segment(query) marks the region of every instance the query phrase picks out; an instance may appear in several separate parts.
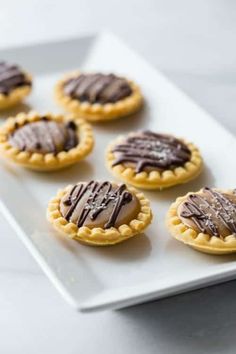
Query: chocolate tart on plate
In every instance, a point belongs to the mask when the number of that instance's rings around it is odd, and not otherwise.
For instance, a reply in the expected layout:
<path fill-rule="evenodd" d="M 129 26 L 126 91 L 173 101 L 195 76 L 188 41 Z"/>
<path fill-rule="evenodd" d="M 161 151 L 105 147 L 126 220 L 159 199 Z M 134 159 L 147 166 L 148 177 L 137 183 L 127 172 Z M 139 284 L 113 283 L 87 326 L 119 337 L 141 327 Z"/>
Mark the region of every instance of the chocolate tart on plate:
<path fill-rule="evenodd" d="M 89 182 L 80 182 L 75 185 L 70 185 L 63 189 L 58 191 L 57 195 L 49 201 L 47 212 L 47 217 L 57 231 L 73 239 L 89 245 L 98 246 L 112 245 L 123 241 L 138 234 L 142 233 L 151 222 L 152 218 L 152 213 L 148 201 L 142 193 L 137 191 L 133 187 L 128 187 L 124 184 L 118 184 L 107 181 L 102 182 L 98 181 L 91 181 Z"/>
<path fill-rule="evenodd" d="M 83 159 L 92 151 L 94 143 L 92 128 L 88 123 L 81 119 L 74 121 L 62 115 L 55 115 L 51 114 L 41 115 L 35 112 L 18 114 L 15 118 L 8 118 L 5 123 L 0 129 L 0 155 L 17 164 L 27 168 L 42 171 L 48 171 L 60 169 L 70 165 L 74 164 Z"/>
<path fill-rule="evenodd" d="M 178 240 L 195 249 L 204 253 L 219 254 L 236 253 L 236 195 L 235 190 L 228 190 L 212 189 L 206 187 L 195 193 L 188 193 L 186 196 L 178 198 L 171 206 L 167 214 L 166 223 L 171 235 Z"/>
<path fill-rule="evenodd" d="M 32 86 L 32 79 L 30 75 L 19 67 L 15 65 L 12 65 L 6 62 L 0 62 L 0 109 L 6 109 L 11 107 L 21 102 L 31 92 Z"/>
<path fill-rule="evenodd" d="M 107 121 L 129 115 L 138 111 L 141 107 L 143 102 L 143 98 L 140 90 L 136 83 L 125 78 L 117 76 L 113 74 L 93 73 L 84 73 L 76 71 L 67 75 L 56 84 L 55 89 L 55 96 L 57 101 L 65 110 L 70 112 L 76 116 L 79 116 L 91 122 L 103 121 Z"/>
<path fill-rule="evenodd" d="M 179 184 L 185 183 L 198 176 L 202 169 L 203 163 L 201 155 L 197 147 L 193 144 L 169 135 L 156 133 L 151 131 L 142 131 L 131 133 L 127 136 L 121 136 L 110 144 L 107 149 L 106 156 L 106 165 L 113 175 L 125 182 L 134 186 L 145 189 L 159 189 L 159 190 Z"/>

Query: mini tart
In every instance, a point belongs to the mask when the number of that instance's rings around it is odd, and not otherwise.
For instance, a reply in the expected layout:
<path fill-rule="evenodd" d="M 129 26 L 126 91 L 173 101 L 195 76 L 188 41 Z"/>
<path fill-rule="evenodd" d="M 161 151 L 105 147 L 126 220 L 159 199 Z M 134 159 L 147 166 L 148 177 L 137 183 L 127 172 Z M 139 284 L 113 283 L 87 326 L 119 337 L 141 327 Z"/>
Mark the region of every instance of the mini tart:
<path fill-rule="evenodd" d="M 92 122 L 103 121 L 107 121 L 129 115 L 138 111 L 141 107 L 143 102 L 143 98 L 139 87 L 132 81 L 121 78 L 111 74 L 106 75 L 98 73 L 96 74 L 84 74 L 77 71 L 67 75 L 55 85 L 55 97 L 57 101 L 65 110 L 70 112 L 76 116 L 80 116 L 85 119 Z"/>
<path fill-rule="evenodd" d="M 152 213 L 148 201 L 143 194 L 130 187 L 126 187 L 126 185 L 118 185 L 107 181 L 103 182 L 89 181 L 91 182 L 81 182 L 73 186 L 69 185 L 64 190 L 59 190 L 56 196 L 49 202 L 47 212 L 47 217 L 57 231 L 73 239 L 89 245 L 98 246 L 112 245 L 123 241 L 137 234 L 142 233 L 152 220 Z"/>
<path fill-rule="evenodd" d="M 149 131 L 130 133 L 127 137 L 121 136 L 109 145 L 106 152 L 106 162 L 107 168 L 111 171 L 113 175 L 131 185 L 145 189 L 162 189 L 187 182 L 192 179 L 198 176 L 202 169 L 203 162 L 198 148 L 193 144 L 169 135 L 159 134 Z"/>
<path fill-rule="evenodd" d="M 32 86 L 32 79 L 30 75 L 17 66 L 13 65 L 4 62 L 0 62 L 0 110 L 9 108 L 19 103 L 31 92 Z"/>
<path fill-rule="evenodd" d="M 217 255 L 232 253 L 236 252 L 236 195 L 234 190 L 223 190 L 204 188 L 197 193 L 189 193 L 183 197 L 179 197 L 171 206 L 167 214 L 166 223 L 171 235 L 178 240 L 195 249 L 202 252 L 212 254 L 219 254 Z"/>
<path fill-rule="evenodd" d="M 79 119 L 75 122 L 61 115 L 55 115 L 49 114 L 42 116 L 35 112 L 18 114 L 15 118 L 8 118 L 4 125 L 0 129 L 0 155 L 12 161 L 21 166 L 35 170 L 44 171 L 48 171 L 60 169 L 73 164 L 83 159 L 92 151 L 94 143 L 93 134 L 91 126 L 83 120 Z M 20 129 L 25 127 L 31 131 L 24 132 L 23 139 L 27 138 L 25 146 L 22 146 L 22 131 L 18 133 Z M 62 129 L 62 133 L 67 133 L 67 140 L 61 141 L 62 138 L 58 135 L 61 132 L 56 130 L 58 126 Z M 32 132 L 32 123 L 37 123 L 37 125 L 45 124 L 45 131 L 42 132 L 42 127 L 35 128 L 34 124 Z M 39 139 L 38 134 L 42 135 Z M 48 140 L 44 139 L 45 135 Z M 32 138 L 34 144 L 32 145 Z"/>

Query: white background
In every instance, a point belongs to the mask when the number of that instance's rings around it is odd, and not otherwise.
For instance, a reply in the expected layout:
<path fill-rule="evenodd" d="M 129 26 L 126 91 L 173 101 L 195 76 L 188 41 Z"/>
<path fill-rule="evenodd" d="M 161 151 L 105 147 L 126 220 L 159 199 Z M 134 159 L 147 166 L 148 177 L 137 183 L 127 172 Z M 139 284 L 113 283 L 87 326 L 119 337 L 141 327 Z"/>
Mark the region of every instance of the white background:
<path fill-rule="evenodd" d="M 6 223 L 0 216 L 1 227 L 0 262 L 0 354 L 76 353 L 123 354 L 138 353 L 184 354 L 207 353 L 235 353 L 236 340 L 235 336 L 236 320 L 236 283 L 232 282 L 172 298 L 120 311 L 84 315 L 77 313 L 64 302 Z M 1 28 L 0 47 L 72 36 L 107 28 L 119 35 L 154 65 L 159 68 L 229 129 L 236 133 L 235 117 L 236 113 L 235 95 L 236 89 L 236 2 L 232 0 L 162 0 L 118 0 L 83 0 L 52 1 L 46 0 L 24 0 L 18 1 L 0 0 L 0 24 Z"/>

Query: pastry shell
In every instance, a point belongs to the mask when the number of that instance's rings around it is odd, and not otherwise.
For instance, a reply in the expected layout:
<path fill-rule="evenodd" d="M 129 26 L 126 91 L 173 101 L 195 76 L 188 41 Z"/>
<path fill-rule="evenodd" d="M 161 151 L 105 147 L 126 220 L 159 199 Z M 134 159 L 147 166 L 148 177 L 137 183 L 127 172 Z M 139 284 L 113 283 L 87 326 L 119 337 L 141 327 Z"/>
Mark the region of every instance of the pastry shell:
<path fill-rule="evenodd" d="M 50 171 L 60 169 L 73 164 L 83 159 L 92 151 L 94 143 L 93 134 L 91 126 L 83 120 L 79 119 L 74 122 L 78 128 L 77 131 L 79 141 L 78 145 L 68 151 L 62 151 L 56 154 L 50 153 L 45 154 L 25 151 L 22 151 L 12 146 L 8 140 L 9 134 L 13 133 L 15 129 L 17 129 L 27 123 L 38 121 L 41 119 L 42 115 L 35 112 L 31 112 L 29 113 L 20 113 L 15 117 L 8 118 L 4 125 L 0 129 L 0 155 L 24 167 L 35 170 L 42 171 Z M 70 120 L 68 116 L 66 119 L 63 115 L 59 115 L 46 114 L 47 118 L 59 122 L 66 122 Z M 17 122 L 18 127 L 14 128 Z"/>
<path fill-rule="evenodd" d="M 78 71 L 68 74 L 61 80 L 56 84 L 55 89 L 55 96 L 56 100 L 63 108 L 76 116 L 79 116 L 91 122 L 104 121 L 108 121 L 125 116 L 129 115 L 138 111 L 141 107 L 143 103 L 143 98 L 140 90 L 136 83 L 132 81 L 128 80 L 128 82 L 131 87 L 132 91 L 131 95 L 114 103 L 108 103 L 104 104 L 98 103 L 81 102 L 78 100 L 72 98 L 64 93 L 64 84 L 70 79 L 74 77 L 78 77 L 81 73 Z"/>
<path fill-rule="evenodd" d="M 99 246 L 114 245 L 143 232 L 146 227 L 152 222 L 152 212 L 148 201 L 143 194 L 131 187 L 126 188 L 136 196 L 140 204 L 140 210 L 136 218 L 130 221 L 129 224 L 124 224 L 118 227 L 119 228 L 112 227 L 108 229 L 104 229 L 99 227 L 91 229 L 85 226 L 79 227 L 75 224 L 66 220 L 62 215 L 60 209 L 60 203 L 63 196 L 72 188 L 71 184 L 64 189 L 58 191 L 56 196 L 50 200 L 47 210 L 47 218 L 52 224 L 55 229 L 61 233 L 68 236 L 70 238 L 92 246 Z"/>
<path fill-rule="evenodd" d="M 187 199 L 190 194 L 200 194 L 201 190 L 196 193 L 189 193 L 183 197 L 179 197 L 170 207 L 167 214 L 166 219 L 166 225 L 172 236 L 178 240 L 195 249 L 204 253 L 215 254 L 220 255 L 232 253 L 236 252 L 236 238 L 233 234 L 225 237 L 219 236 L 220 237 L 213 236 L 200 232 L 195 231 L 194 229 L 184 224 L 179 217 L 177 213 L 179 205 Z M 233 190 L 222 191 L 224 190 L 218 190 L 219 192 L 231 194 Z"/>
<path fill-rule="evenodd" d="M 188 147 L 191 152 L 191 159 L 182 166 L 174 168 L 173 170 L 166 170 L 161 172 L 154 169 L 148 172 L 144 171 L 136 173 L 135 168 L 131 167 L 127 167 L 122 163 L 113 167 L 112 165 L 115 160 L 115 154 L 111 151 L 115 146 L 123 141 L 125 137 L 121 136 L 109 145 L 106 151 L 106 164 L 107 168 L 111 171 L 114 176 L 123 181 L 136 187 L 150 190 L 155 189 L 161 190 L 175 185 L 185 183 L 194 178 L 198 176 L 202 170 L 203 162 L 201 155 L 198 149 L 194 144 L 186 142 L 185 140 L 181 139 L 182 142 Z M 132 137 L 132 133 L 128 135 Z"/>
<path fill-rule="evenodd" d="M 6 109 L 14 106 L 21 102 L 25 97 L 29 95 L 32 89 L 32 85 L 22 85 L 22 86 L 12 89 L 8 94 L 4 94 L 0 93 L 0 110 Z M 25 75 L 28 81 L 32 83 L 32 79 L 30 75 L 26 73 L 25 74 Z"/>

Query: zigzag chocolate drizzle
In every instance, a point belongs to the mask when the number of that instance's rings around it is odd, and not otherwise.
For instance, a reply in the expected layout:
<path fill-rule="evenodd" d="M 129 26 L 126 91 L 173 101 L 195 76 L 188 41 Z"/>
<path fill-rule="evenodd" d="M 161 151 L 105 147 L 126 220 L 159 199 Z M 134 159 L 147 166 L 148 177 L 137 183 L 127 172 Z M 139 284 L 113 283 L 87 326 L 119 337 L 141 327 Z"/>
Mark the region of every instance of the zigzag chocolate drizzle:
<path fill-rule="evenodd" d="M 76 210 L 78 204 L 85 195 L 86 193 L 86 199 L 81 208 L 77 221 L 77 226 L 79 227 L 83 226 L 86 219 L 88 217 L 92 220 L 96 219 L 100 213 L 107 209 L 108 205 L 112 203 L 113 205 L 112 211 L 104 227 L 106 229 L 113 227 L 115 224 L 118 216 L 123 206 L 128 203 L 132 201 L 132 195 L 126 188 L 125 184 L 120 185 L 114 190 L 111 183 L 107 181 L 102 183 L 94 181 L 91 181 L 87 183 L 81 183 L 74 186 L 71 190 L 68 196 L 63 203 L 67 206 L 69 206 L 69 208 L 64 216 L 67 221 L 71 221 L 71 217 Z"/>
<path fill-rule="evenodd" d="M 115 146 L 112 150 L 116 157 L 112 167 L 122 163 L 134 163 L 136 166 L 136 173 L 143 171 L 147 167 L 152 167 L 161 171 L 167 169 L 172 169 L 176 167 L 184 165 L 184 163 L 190 160 L 191 152 L 185 144 L 179 140 L 171 136 L 161 134 L 157 134 L 150 131 L 144 131 L 128 137 L 122 143 Z"/>
<path fill-rule="evenodd" d="M 131 87 L 127 81 L 112 74 L 107 75 L 96 73 L 98 74 L 82 74 L 75 78 L 70 79 L 65 83 L 64 88 L 64 93 L 69 96 L 82 102 L 86 101 L 92 103 L 113 103 L 118 101 L 128 96 L 132 93 Z"/>
<path fill-rule="evenodd" d="M 234 202 L 233 199 L 229 198 L 230 196 L 211 189 L 206 187 L 202 190 L 202 194 L 193 194 L 189 195 L 186 202 L 181 205 L 181 209 L 180 216 L 186 219 L 190 219 L 194 224 L 201 232 L 206 233 L 212 236 L 221 236 L 221 230 L 224 229 L 226 235 L 232 234 L 236 234 L 236 197 Z"/>
<path fill-rule="evenodd" d="M 0 94 L 2 94 L 6 95 L 15 88 L 26 85 L 31 85 L 31 82 L 27 79 L 25 75 L 18 66 L 9 64 L 4 62 L 0 62 Z"/>

